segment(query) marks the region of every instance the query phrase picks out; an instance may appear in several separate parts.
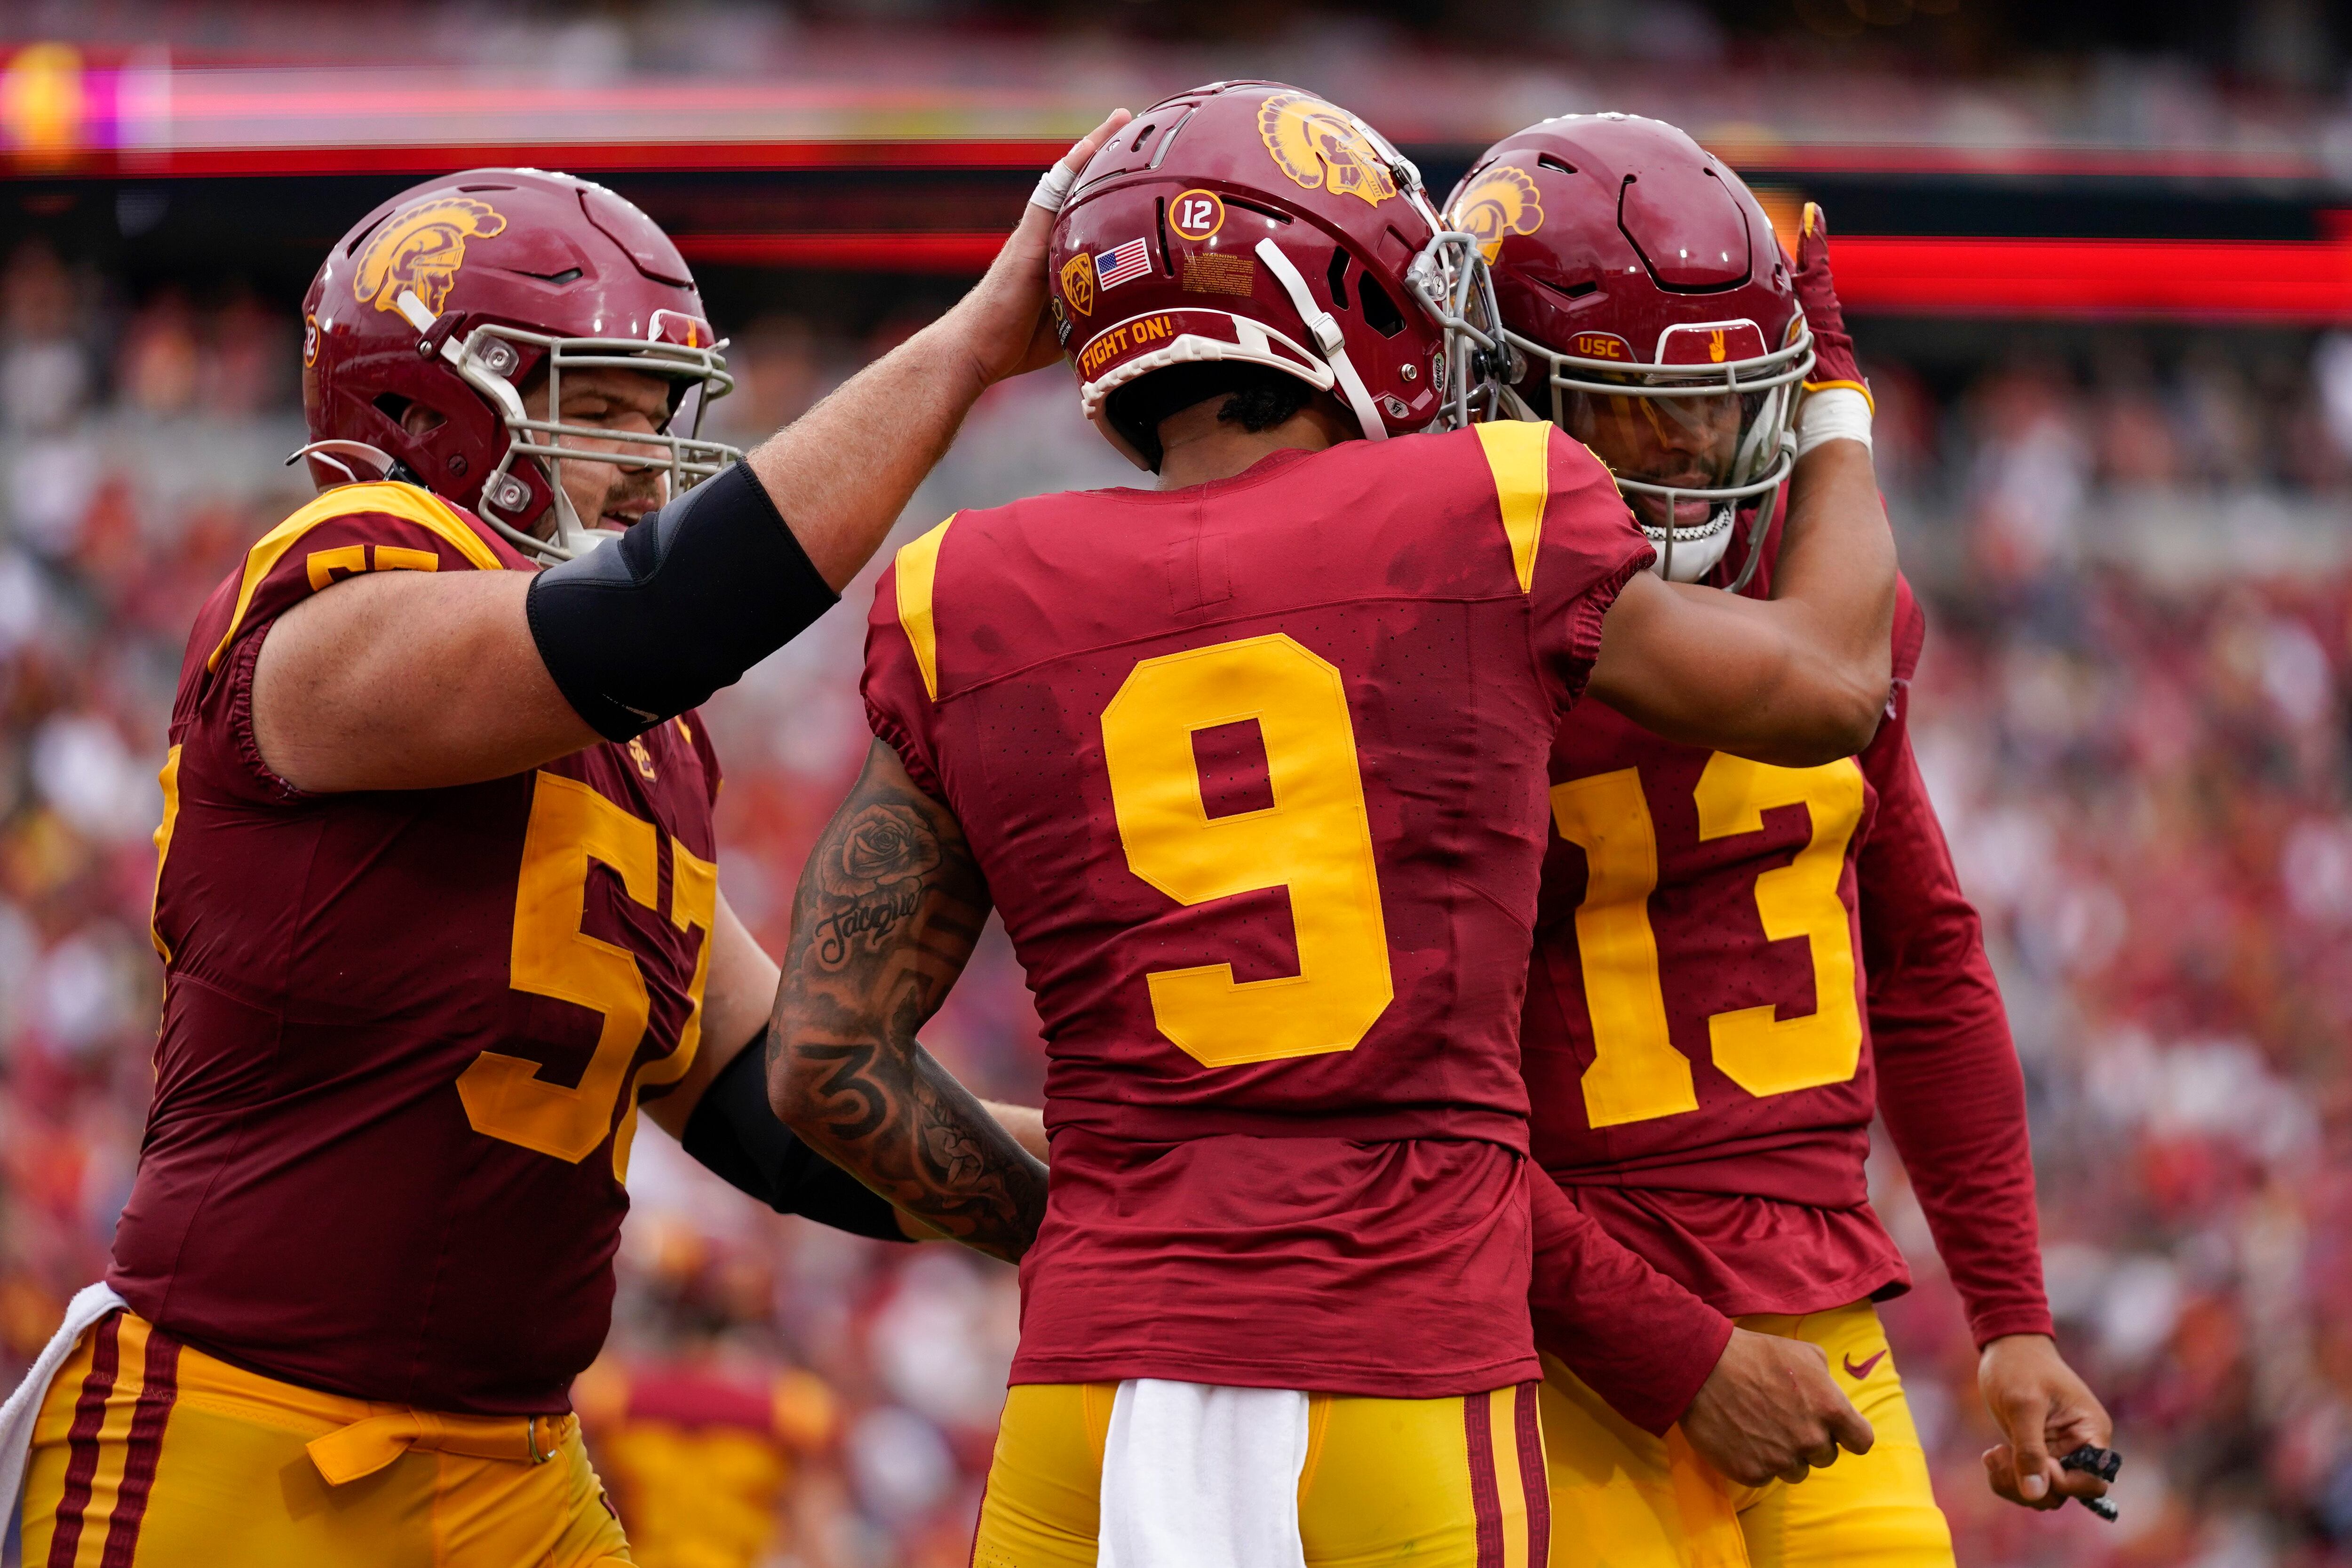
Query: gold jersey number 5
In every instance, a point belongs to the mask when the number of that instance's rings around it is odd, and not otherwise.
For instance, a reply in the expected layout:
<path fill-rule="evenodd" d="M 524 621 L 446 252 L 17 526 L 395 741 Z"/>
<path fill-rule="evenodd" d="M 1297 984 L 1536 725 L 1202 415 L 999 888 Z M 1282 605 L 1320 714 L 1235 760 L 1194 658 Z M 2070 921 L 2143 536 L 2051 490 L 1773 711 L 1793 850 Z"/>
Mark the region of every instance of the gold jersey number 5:
<path fill-rule="evenodd" d="M 1865 783 L 1852 758 L 1805 770 L 1775 767 L 1717 752 L 1710 758 L 1694 791 L 1701 841 L 1762 831 L 1765 809 L 1802 805 L 1811 819 L 1809 841 L 1788 864 L 1759 874 L 1753 894 L 1766 941 L 1807 940 L 1816 1000 L 1812 1013 L 1783 1019 L 1772 1003 L 1718 1013 L 1707 1019 L 1711 1054 L 1717 1068 L 1752 1095 L 1762 1097 L 1848 1080 L 1857 1071 L 1862 1037 L 1850 913 L 1839 892 L 1847 850 L 1864 809 Z M 1593 1038 L 1594 1060 L 1580 1081 L 1590 1124 L 1596 1128 L 1655 1119 L 1697 1109 L 1691 1063 L 1671 1042 L 1655 939 L 1646 906 L 1658 880 L 1657 841 L 1637 770 L 1629 768 L 1569 781 L 1550 791 L 1555 821 L 1563 838 L 1586 851 L 1589 886 L 1574 921 Z"/>
<path fill-rule="evenodd" d="M 1298 958 L 1297 974 L 1240 984 L 1227 963 L 1148 973 L 1155 1023 L 1168 1039 L 1206 1067 L 1214 1068 L 1352 1049 L 1388 1007 L 1393 986 L 1370 824 L 1343 677 L 1338 668 L 1287 636 L 1276 633 L 1139 661 L 1102 714 L 1104 754 L 1120 838 L 1135 875 L 1187 907 L 1276 886 L 1288 889 Z M 1192 737 L 1200 730 L 1253 720 L 1259 725 L 1274 805 L 1212 818 L 1203 801 Z"/>

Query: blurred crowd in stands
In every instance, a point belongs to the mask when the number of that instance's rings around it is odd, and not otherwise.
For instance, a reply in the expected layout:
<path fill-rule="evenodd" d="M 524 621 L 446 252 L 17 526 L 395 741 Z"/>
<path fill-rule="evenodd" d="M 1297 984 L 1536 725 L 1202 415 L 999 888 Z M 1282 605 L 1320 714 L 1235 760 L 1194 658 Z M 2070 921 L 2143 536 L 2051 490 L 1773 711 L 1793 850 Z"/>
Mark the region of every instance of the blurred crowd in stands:
<path fill-rule="evenodd" d="M 1994 949 L 2030 1085 L 2050 1288 L 2066 1346 L 2117 1415 L 2122 1524 L 2012 1510 L 1986 1492 L 1977 1455 L 1992 1438 L 1974 1391 L 1974 1350 L 1896 1162 L 1877 1163 L 1875 1200 L 1913 1258 L 1918 1288 L 1885 1310 L 1964 1564 L 2352 1565 L 2352 779 L 2346 685 L 2352 677 L 2352 340 L 2101 332 L 2027 339 L 1985 327 L 1972 364 L 1876 356 L 1882 475 L 1933 625 L 1915 707 L 1920 756 Z M 0 1382 L 14 1379 L 73 1289 L 97 1276 L 137 1156 L 161 973 L 146 931 L 165 724 L 191 616 L 252 541 L 302 499 L 296 323 L 243 292 L 132 291 L 28 245 L 0 259 Z M 648 1568 L 927 1568 L 963 1563 L 1017 1322 L 1013 1271 L 955 1247 L 865 1243 L 758 1210 L 649 1131 L 638 1144 L 612 1349 L 575 1391 L 603 1468 Z M 856 683 L 871 574 L 833 615 L 708 710 L 725 764 L 723 886 L 755 931 L 780 949 L 800 859 L 867 743 Z M 904 521 L 909 533 L 958 508 L 1134 476 L 1076 416 L 1075 389 L 1053 370 L 992 394 Z M 926 1035 L 930 1047 L 984 1094 L 1034 1100 L 1043 1072 L 1028 998 L 1000 935 Z M 779 313 L 739 330 L 732 361 L 744 384 L 718 415 L 741 438 L 787 420 L 877 348 Z"/>

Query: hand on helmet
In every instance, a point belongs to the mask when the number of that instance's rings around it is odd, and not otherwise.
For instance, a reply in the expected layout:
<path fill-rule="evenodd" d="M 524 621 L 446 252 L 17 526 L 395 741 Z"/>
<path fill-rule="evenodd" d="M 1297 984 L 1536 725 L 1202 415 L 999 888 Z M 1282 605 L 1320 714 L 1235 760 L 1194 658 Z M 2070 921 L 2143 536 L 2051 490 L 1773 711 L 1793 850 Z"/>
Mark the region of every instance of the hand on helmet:
<path fill-rule="evenodd" d="M 1060 356 L 1059 341 L 1045 309 L 1048 246 L 1056 215 L 1034 203 L 1024 206 L 1021 219 L 982 280 L 955 307 L 947 319 L 971 354 L 975 374 L 984 385 L 1044 366 Z M 1133 116 L 1120 108 L 1072 147 L 1056 166 L 1073 179 Z"/>
<path fill-rule="evenodd" d="M 1868 395 L 1844 321 L 1830 269 L 1825 219 L 1820 205 L 1809 202 L 1804 205 L 1792 284 L 1813 339 L 1815 366 L 1804 384 L 1809 391 L 1844 385 Z"/>

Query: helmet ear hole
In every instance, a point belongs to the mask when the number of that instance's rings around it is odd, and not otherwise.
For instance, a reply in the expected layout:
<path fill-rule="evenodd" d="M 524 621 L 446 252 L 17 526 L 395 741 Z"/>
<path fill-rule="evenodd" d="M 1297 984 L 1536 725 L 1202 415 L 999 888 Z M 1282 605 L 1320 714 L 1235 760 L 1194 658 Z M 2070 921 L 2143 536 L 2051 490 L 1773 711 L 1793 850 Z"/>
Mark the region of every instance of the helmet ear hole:
<path fill-rule="evenodd" d="M 1327 274 L 1327 281 L 1332 304 L 1339 309 L 1348 309 L 1349 303 L 1345 279 L 1349 258 L 1345 249 L 1335 249 Z"/>
<path fill-rule="evenodd" d="M 1366 322 L 1384 337 L 1393 338 L 1404 331 L 1405 321 L 1397 306 L 1375 278 L 1368 274 L 1360 280 L 1359 289 L 1362 314 Z"/>
<path fill-rule="evenodd" d="M 447 423 L 446 416 L 436 408 L 394 393 L 383 393 L 373 400 L 373 407 L 412 437 L 423 437 Z"/>

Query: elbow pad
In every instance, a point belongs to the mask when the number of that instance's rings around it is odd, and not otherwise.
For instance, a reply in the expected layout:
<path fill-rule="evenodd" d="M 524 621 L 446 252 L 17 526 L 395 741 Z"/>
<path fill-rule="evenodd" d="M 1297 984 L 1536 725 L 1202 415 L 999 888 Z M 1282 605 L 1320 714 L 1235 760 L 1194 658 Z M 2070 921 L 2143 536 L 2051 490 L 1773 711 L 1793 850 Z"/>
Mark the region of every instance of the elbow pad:
<path fill-rule="evenodd" d="M 582 719 L 610 741 L 625 741 L 698 704 L 802 631 L 838 600 L 787 526 L 747 462 L 736 464 L 630 527 L 618 540 L 538 574 L 528 593 L 526 615 L 539 654 L 560 690 Z"/>
<path fill-rule="evenodd" d="M 691 1157 L 730 1184 L 781 1213 L 796 1214 L 847 1233 L 886 1240 L 908 1241 L 893 1205 L 797 1138 L 775 1115 L 766 1096 L 762 1038 L 755 1038 L 715 1078 L 688 1121 L 680 1144 Z"/>

